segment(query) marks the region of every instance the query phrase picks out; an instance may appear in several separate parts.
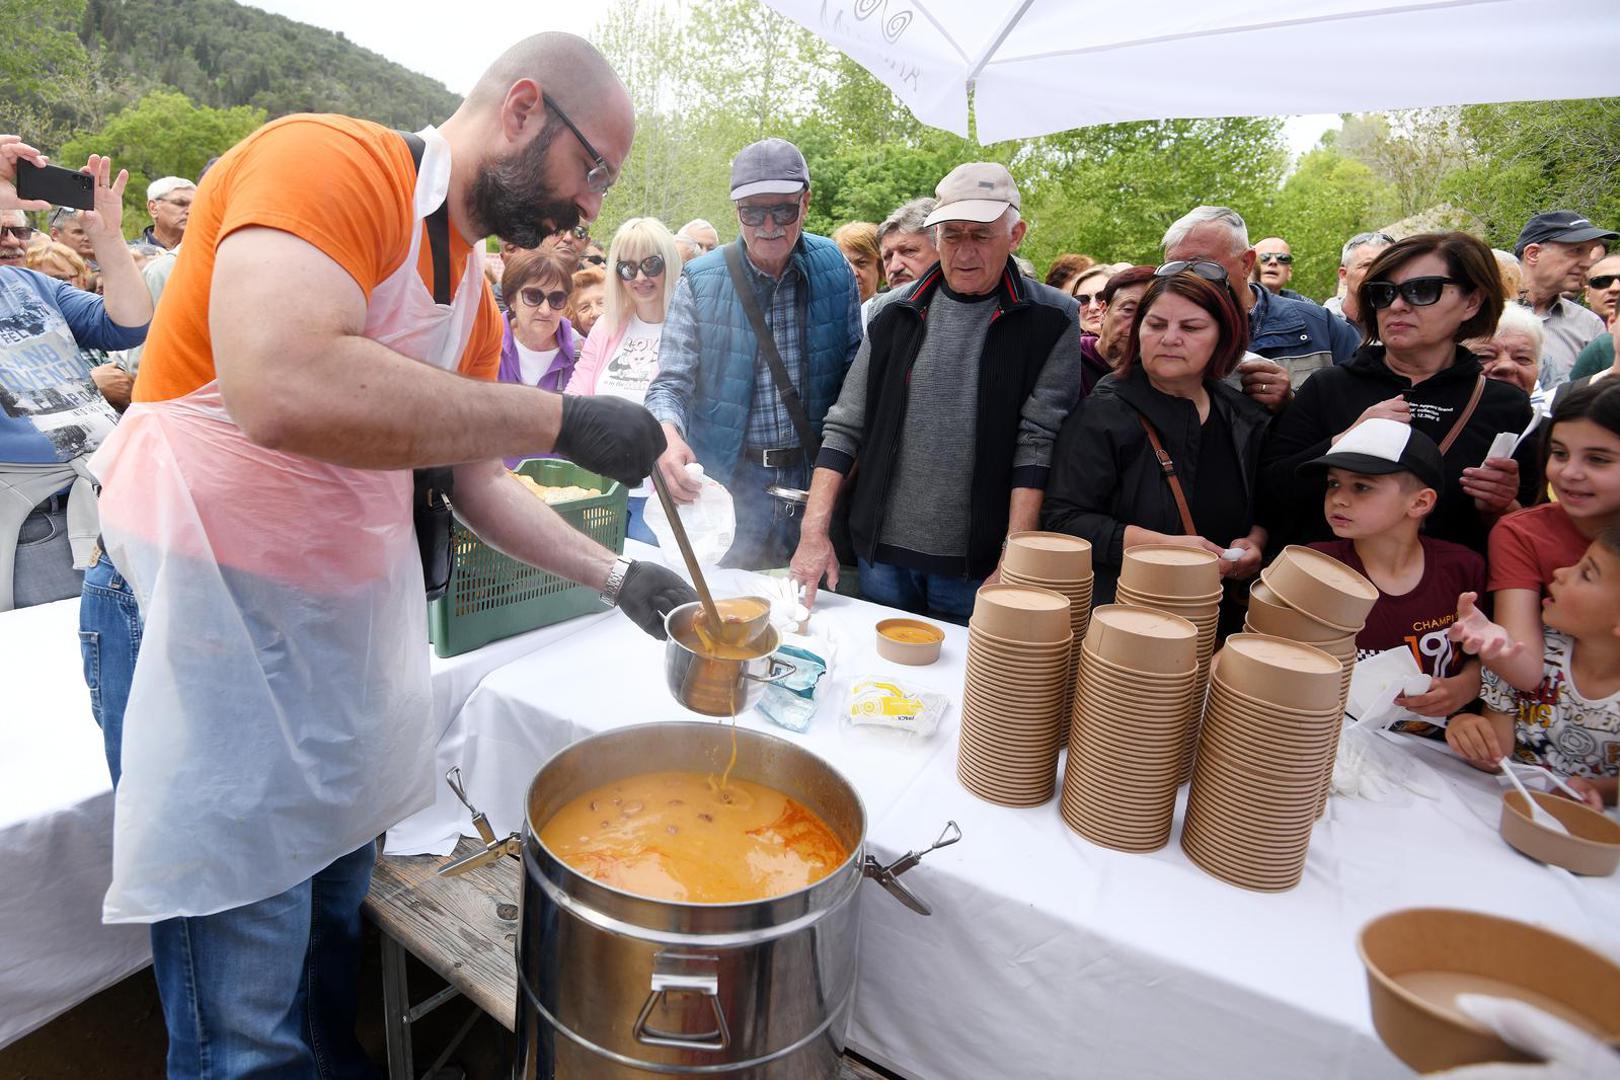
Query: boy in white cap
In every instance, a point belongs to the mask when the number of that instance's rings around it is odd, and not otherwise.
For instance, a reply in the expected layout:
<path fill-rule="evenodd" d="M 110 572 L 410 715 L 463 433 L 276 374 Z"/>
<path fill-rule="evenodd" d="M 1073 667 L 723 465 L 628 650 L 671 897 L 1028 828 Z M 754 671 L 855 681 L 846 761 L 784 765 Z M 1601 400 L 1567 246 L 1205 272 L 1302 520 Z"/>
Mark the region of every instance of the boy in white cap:
<path fill-rule="evenodd" d="M 1354 426 L 1324 455 L 1302 465 L 1299 471 L 1325 474 L 1324 514 L 1337 540 L 1311 544 L 1371 579 L 1380 595 L 1357 638 L 1358 654 L 1364 658 L 1394 648 L 1409 648 L 1421 671 L 1431 677 L 1428 691 L 1397 699 L 1409 711 L 1441 721 L 1467 707 L 1480 694 L 1480 660 L 1466 655 L 1448 636 L 1460 594 L 1483 590 L 1486 564 L 1480 555 L 1461 545 L 1423 535 L 1422 525 L 1435 506 L 1445 480 L 1440 450 L 1428 436 L 1409 425 L 1388 419 L 1371 419 Z M 1442 732 L 1432 724 L 1407 723 L 1399 729 L 1438 738 Z"/>

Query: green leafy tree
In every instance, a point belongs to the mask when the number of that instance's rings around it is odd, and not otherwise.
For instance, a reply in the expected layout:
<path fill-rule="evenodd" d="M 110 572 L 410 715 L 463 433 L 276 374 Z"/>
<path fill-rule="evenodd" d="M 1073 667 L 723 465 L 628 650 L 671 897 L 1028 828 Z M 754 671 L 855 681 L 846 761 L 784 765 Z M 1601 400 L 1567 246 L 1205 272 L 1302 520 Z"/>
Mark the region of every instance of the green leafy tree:
<path fill-rule="evenodd" d="M 101 130 L 83 135 L 61 146 L 59 156 L 64 163 L 80 164 L 92 153 L 110 155 L 116 168 L 127 168 L 131 175 L 125 198 L 125 232 L 134 237 L 149 222 L 145 202 L 145 188 L 150 181 L 169 174 L 195 178 L 209 159 L 221 154 L 265 122 L 265 111 L 245 105 L 221 110 L 197 105 L 178 92 L 154 91 L 133 106 L 115 115 Z"/>
<path fill-rule="evenodd" d="M 1319 301 L 1337 292 L 1337 271 L 1342 243 L 1355 233 L 1376 227 L 1376 212 L 1389 198 L 1386 187 L 1368 166 L 1331 148 L 1319 148 L 1304 155 L 1283 186 L 1272 206 L 1256 221 L 1251 222 L 1251 236 L 1280 235 L 1289 242 L 1294 258 L 1291 288 Z"/>
<path fill-rule="evenodd" d="M 1620 187 L 1614 180 L 1620 173 L 1620 98 L 1593 99 L 1472 106 L 1461 109 L 1460 128 L 1469 152 L 1464 164 L 1446 176 L 1441 187 L 1450 202 L 1470 209 L 1482 219 L 1493 244 L 1510 249 L 1522 225 L 1534 214 L 1551 209 L 1572 209 L 1612 228 L 1620 227 Z"/>
<path fill-rule="evenodd" d="M 1031 223 L 1024 251 L 1040 271 L 1062 251 L 1080 251 L 1104 261 L 1157 262 L 1164 228 L 1197 204 L 1227 204 L 1249 219 L 1259 217 L 1276 194 L 1287 162 L 1279 118 L 1229 118 L 1125 123 L 1076 130 L 1034 141 L 1011 166 L 1023 193 L 1025 218 Z"/>

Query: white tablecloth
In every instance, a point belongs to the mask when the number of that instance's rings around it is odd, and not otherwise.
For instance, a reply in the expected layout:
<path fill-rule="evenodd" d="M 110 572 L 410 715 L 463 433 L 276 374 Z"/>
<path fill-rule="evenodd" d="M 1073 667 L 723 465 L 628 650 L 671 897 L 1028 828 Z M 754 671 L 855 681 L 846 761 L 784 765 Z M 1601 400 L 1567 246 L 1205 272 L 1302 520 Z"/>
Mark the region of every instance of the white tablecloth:
<path fill-rule="evenodd" d="M 133 925 L 104 926 L 100 921 L 101 903 L 111 877 L 112 792 L 100 731 L 91 716 L 78 645 L 78 601 L 68 600 L 0 614 L 0 690 L 5 704 L 0 714 L 0 975 L 0 1047 L 22 1036 L 66 1009 L 145 966 L 150 961 L 147 928 Z"/>
<path fill-rule="evenodd" d="M 136 925 L 104 926 L 100 920 L 102 899 L 110 882 L 113 797 L 100 731 L 91 716 L 78 645 L 78 601 L 73 599 L 0 614 L 0 693 L 5 703 L 0 715 L 0 986 L 0 1046 L 4 1046 L 150 962 L 147 929 Z M 448 736 L 461 706 L 489 671 L 591 624 L 589 618 L 502 640 L 455 658 L 430 657 L 436 730 Z"/>
<path fill-rule="evenodd" d="M 751 713 L 741 723 L 801 742 L 843 770 L 867 804 L 870 845 L 884 859 L 927 844 L 952 817 L 965 833 L 961 843 L 931 855 L 905 881 L 934 906 L 933 918 L 921 919 L 873 885 L 862 893 L 863 940 L 852 1044 L 888 1067 L 917 1078 L 1178 1077 L 1378 1078 L 1410 1075 L 1373 1034 L 1355 936 L 1365 921 L 1388 910 L 1419 905 L 1470 907 L 1537 922 L 1584 941 L 1620 935 L 1620 879 L 1578 879 L 1518 856 L 1494 832 L 1500 797 L 1494 780 L 1453 761 L 1415 749 L 1439 797 L 1386 805 L 1335 797 L 1313 838 L 1305 880 L 1285 895 L 1256 894 L 1229 886 L 1194 867 L 1176 844 L 1149 855 L 1123 854 L 1089 844 L 1062 824 L 1055 803 L 1023 811 L 994 806 L 967 793 L 954 778 L 957 713 L 932 742 L 909 745 L 840 725 L 835 709 L 853 679 L 874 673 L 959 696 L 966 632 L 950 627 L 943 658 L 931 668 L 906 668 L 877 659 L 871 647 L 872 625 L 888 611 L 829 595 L 819 602 L 813 625 L 838 639 L 840 652 L 828 699 L 806 735 L 787 733 Z M 623 620 L 606 620 L 490 674 L 460 712 L 458 757 L 471 795 L 500 834 L 519 828 L 528 781 L 548 756 L 584 735 L 633 723 L 691 718 L 663 688 L 662 648 Z"/>

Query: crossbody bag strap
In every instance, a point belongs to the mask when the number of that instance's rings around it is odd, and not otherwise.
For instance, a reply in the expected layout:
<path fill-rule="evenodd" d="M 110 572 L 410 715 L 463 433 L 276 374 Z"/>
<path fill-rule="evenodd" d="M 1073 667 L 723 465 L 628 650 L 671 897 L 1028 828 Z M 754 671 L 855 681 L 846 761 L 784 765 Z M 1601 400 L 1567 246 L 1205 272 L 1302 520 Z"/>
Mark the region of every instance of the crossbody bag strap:
<path fill-rule="evenodd" d="M 820 446 L 800 395 L 793 385 L 742 264 L 741 243 L 725 246 L 724 257 L 736 291 L 754 330 L 760 351 L 769 366 L 778 395 L 794 426 L 807 462 L 813 465 Z"/>
<path fill-rule="evenodd" d="M 1184 491 L 1175 472 L 1173 461 L 1164 448 L 1158 435 L 1146 417 L 1138 414 L 1138 419 L 1147 437 L 1173 495 L 1185 535 L 1192 536 L 1198 535 Z"/>
<path fill-rule="evenodd" d="M 451 304 L 451 295 L 448 208 L 448 198 L 425 220 L 432 260 L 433 278 L 432 292 L 435 303 L 447 306 Z M 425 140 L 419 135 L 409 132 L 400 132 L 410 151 L 415 169 L 419 173 L 425 150 Z"/>
<path fill-rule="evenodd" d="M 1477 378 L 1470 398 L 1445 437 L 1439 444 L 1438 448 L 1442 456 L 1446 454 L 1465 428 L 1483 395 L 1487 379 L 1481 374 Z"/>

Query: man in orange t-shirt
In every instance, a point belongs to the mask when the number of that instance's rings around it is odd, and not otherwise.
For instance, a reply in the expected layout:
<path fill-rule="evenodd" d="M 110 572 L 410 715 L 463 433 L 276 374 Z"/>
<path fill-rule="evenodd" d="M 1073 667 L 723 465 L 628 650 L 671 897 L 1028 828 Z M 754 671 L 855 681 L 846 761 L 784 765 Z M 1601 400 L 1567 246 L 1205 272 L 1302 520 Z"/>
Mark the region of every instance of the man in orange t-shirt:
<path fill-rule="evenodd" d="M 507 49 L 451 118 L 411 143 L 398 132 L 340 116 L 290 116 L 267 125 L 222 156 L 197 191 L 184 247 L 153 322 L 129 414 L 92 465 L 101 479 L 105 552 L 87 574 L 80 621 L 116 787 L 114 868 L 103 917 L 152 924 L 154 967 L 170 1037 L 169 1076 L 361 1076 L 375 1073 L 353 1036 L 360 916 L 378 833 L 433 800 L 435 779 L 421 569 L 411 520 L 411 469 L 453 465 L 455 514 L 489 543 L 514 557 L 594 588 L 658 637 L 664 613 L 696 596 L 666 568 L 622 559 L 569 525 L 507 472 L 501 458 L 553 452 L 627 484 L 650 473 L 666 444 L 659 424 L 642 408 L 614 398 L 569 398 L 496 380 L 502 329 L 474 248 L 490 233 L 525 247 L 594 218 L 631 147 L 634 124 L 629 98 L 602 56 L 579 37 L 543 33 Z"/>

